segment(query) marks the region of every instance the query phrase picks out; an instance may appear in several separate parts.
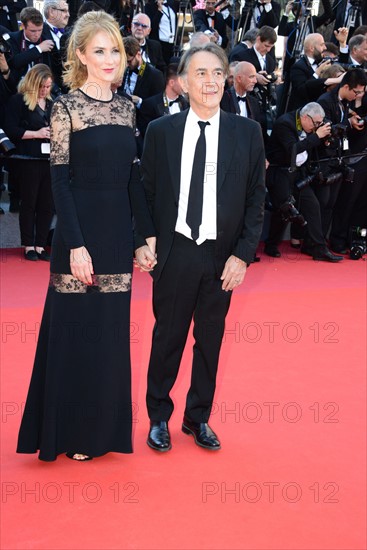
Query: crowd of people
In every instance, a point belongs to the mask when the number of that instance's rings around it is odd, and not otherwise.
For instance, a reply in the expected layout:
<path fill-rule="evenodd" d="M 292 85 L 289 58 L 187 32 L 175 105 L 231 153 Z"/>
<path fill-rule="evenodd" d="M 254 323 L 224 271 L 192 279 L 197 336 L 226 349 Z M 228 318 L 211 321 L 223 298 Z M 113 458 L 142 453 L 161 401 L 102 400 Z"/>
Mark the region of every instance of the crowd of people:
<path fill-rule="evenodd" d="M 219 439 L 208 423 L 213 403 L 220 350 L 232 291 L 243 283 L 248 266 L 254 262 L 263 226 L 266 189 L 272 216 L 264 253 L 277 258 L 286 225 L 291 223 L 293 244 L 317 261 L 340 262 L 350 245 L 350 228 L 355 224 L 366 227 L 367 110 L 366 95 L 367 32 L 363 27 L 339 26 L 333 34 L 341 46 L 327 45 L 313 26 L 333 15 L 324 0 L 325 18 L 310 20 L 299 58 L 289 54 L 280 77 L 274 50 L 281 11 L 278 2 L 259 0 L 238 16 L 226 6 L 220 14 L 211 0 L 194 10 L 195 29 L 186 52 L 178 52 L 175 46 L 178 4 L 175 0 L 146 1 L 144 13 L 135 11 L 128 1 L 114 8 L 115 18 L 94 2 L 84 2 L 69 25 L 69 4 L 64 0 L 44 0 L 44 15 L 34 8 L 24 7 L 20 14 L 23 30 L 2 29 L 1 78 L 2 124 L 17 153 L 7 161 L 12 210 L 20 197 L 20 230 L 25 259 L 51 261 L 50 279 L 30 386 L 18 440 L 18 453 L 38 453 L 41 460 L 52 461 L 61 453 L 82 462 L 109 452 L 132 453 L 132 420 L 129 336 L 133 256 L 138 269 L 152 274 L 155 324 L 148 372 L 147 403 L 150 426 L 146 444 L 155 451 L 166 452 L 173 446 L 168 425 L 175 406 L 170 394 L 177 377 L 190 326 L 194 321 L 194 344 L 191 381 L 186 400 L 182 429 L 199 447 L 216 452 L 222 447 Z M 295 26 L 282 25 L 288 40 L 302 30 L 302 4 L 287 4 L 284 18 L 294 11 Z M 57 216 L 50 256 L 46 250 L 47 235 L 54 210 Z M 230 50 L 227 28 L 243 30 L 240 42 Z M 337 54 L 343 64 L 330 62 Z"/>
<path fill-rule="evenodd" d="M 268 194 L 267 206 L 272 210 L 269 233 L 266 237 L 265 253 L 274 257 L 281 256 L 278 246 L 287 225 L 291 223 L 291 244 L 317 259 L 339 262 L 350 246 L 351 227 L 366 227 L 367 195 L 364 174 L 366 170 L 367 124 L 363 122 L 367 113 L 367 96 L 364 92 L 367 61 L 367 32 L 365 7 L 360 8 L 359 16 L 349 21 L 353 3 L 323 0 L 321 13 L 311 15 L 309 2 L 288 1 L 282 14 L 279 2 L 269 0 L 249 1 L 240 14 L 229 1 L 217 8 L 215 2 L 210 0 L 193 5 L 195 31 L 191 36 L 189 47 L 212 42 L 224 49 L 230 62 L 221 109 L 256 120 L 261 126 L 269 168 L 266 175 Z M 53 203 L 47 169 L 49 154 L 49 119 L 52 100 L 69 90 L 62 77 L 69 37 L 76 20 L 86 12 L 106 9 L 113 14 L 119 25 L 127 57 L 127 66 L 121 81 L 113 84 L 114 93 L 131 99 L 135 107 L 138 156 L 142 154 L 145 135 L 149 122 L 164 115 L 177 113 L 189 107 L 188 99 L 182 92 L 177 74 L 181 52 L 174 47 L 179 3 L 148 0 L 140 12 L 130 0 L 114 3 L 86 1 L 68 3 L 64 0 L 45 0 L 43 16 L 37 9 L 15 2 L 7 13 L 3 7 L 0 31 L 4 52 L 0 54 L 0 91 L 1 99 L 0 126 L 16 147 L 16 158 L 2 162 L 8 172 L 9 211 L 19 212 L 21 240 L 27 260 L 48 259 L 46 228 L 52 219 Z M 315 101 L 322 106 L 320 128 L 302 124 L 301 110 Z M 329 43 L 317 29 L 334 20 L 336 24 Z M 293 141 L 284 139 L 282 128 L 289 121 L 296 127 Z M 33 77 L 38 65 L 47 66 L 50 72 L 41 83 Z M 30 105 L 27 81 L 41 86 Z M 283 59 L 276 59 L 274 44 L 284 39 Z M 14 22 L 16 8 L 20 11 L 21 31 Z M 300 190 L 296 182 L 305 179 L 311 182 Z M 292 160 L 291 149 L 295 145 L 298 154 Z M 357 69 L 352 79 L 345 74 Z M 235 31 L 241 40 L 234 44 Z M 346 5 L 342 18 L 340 4 Z M 337 125 L 343 125 L 335 136 Z M 302 164 L 298 152 L 304 156 Z"/>

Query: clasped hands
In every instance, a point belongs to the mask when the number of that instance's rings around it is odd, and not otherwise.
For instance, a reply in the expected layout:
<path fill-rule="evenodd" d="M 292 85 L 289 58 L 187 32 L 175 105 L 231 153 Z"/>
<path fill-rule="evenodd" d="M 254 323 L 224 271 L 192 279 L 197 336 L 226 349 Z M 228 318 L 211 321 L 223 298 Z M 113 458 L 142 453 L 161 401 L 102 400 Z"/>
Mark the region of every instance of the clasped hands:
<path fill-rule="evenodd" d="M 135 267 L 140 268 L 140 272 L 148 272 L 152 271 L 157 263 L 156 244 L 156 237 L 150 237 L 145 240 L 147 244 L 142 246 L 135 250 L 135 257 L 134 264 L 135 262 Z"/>

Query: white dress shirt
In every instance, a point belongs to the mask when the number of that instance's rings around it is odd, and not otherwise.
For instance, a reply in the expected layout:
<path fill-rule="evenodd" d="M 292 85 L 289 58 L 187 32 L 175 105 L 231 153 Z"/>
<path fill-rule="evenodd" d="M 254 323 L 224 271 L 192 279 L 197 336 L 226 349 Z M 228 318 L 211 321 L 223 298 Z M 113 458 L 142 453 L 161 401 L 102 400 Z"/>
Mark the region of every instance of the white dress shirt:
<path fill-rule="evenodd" d="M 208 239 L 216 239 L 217 235 L 217 168 L 218 148 L 219 130 L 220 110 L 211 118 L 207 121 L 211 124 L 205 127 L 206 147 L 206 154 L 203 196 L 203 202 L 202 221 L 199 231 L 199 237 L 196 243 L 201 244 Z M 190 108 L 186 121 L 184 132 L 182 149 L 180 189 L 178 211 L 178 216 L 176 224 L 176 231 L 191 239 L 191 230 L 186 221 L 192 169 L 196 144 L 200 134 L 200 128 L 197 121 L 201 120 Z"/>

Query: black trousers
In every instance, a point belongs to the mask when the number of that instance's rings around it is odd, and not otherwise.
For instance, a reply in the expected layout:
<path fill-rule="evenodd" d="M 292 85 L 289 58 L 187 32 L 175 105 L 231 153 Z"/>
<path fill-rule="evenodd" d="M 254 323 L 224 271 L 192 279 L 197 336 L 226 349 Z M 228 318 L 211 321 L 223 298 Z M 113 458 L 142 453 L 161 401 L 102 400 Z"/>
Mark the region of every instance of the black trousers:
<path fill-rule="evenodd" d="M 167 67 L 170 63 L 171 58 L 173 57 L 174 49 L 174 44 L 172 43 L 167 42 L 159 40 L 160 44 L 161 44 L 162 54 L 164 60 L 167 65 Z"/>
<path fill-rule="evenodd" d="M 47 160 L 34 161 L 19 161 L 20 172 L 22 175 L 20 187 L 20 194 L 21 200 L 19 216 L 19 221 L 21 237 L 21 245 L 28 246 L 46 247 L 48 235 L 54 211 L 51 187 L 50 166 Z"/>
<path fill-rule="evenodd" d="M 187 395 L 185 413 L 193 422 L 208 422 L 214 397 L 219 356 L 225 325 L 225 318 L 229 308 L 232 293 L 223 291 L 220 276 L 216 271 L 214 259 L 215 249 L 215 241 L 207 241 L 199 246 L 193 241 L 176 232 L 173 246 L 161 276 L 153 285 L 153 306 L 156 323 L 154 328 L 151 354 L 148 373 L 147 406 L 150 419 L 154 421 L 168 421 L 173 411 L 174 405 L 169 394 L 177 377 L 191 322 L 194 319 L 194 340 L 191 384 Z"/>
<path fill-rule="evenodd" d="M 355 170 L 354 183 L 343 183 L 335 206 L 330 237 L 331 246 L 342 248 L 349 245 L 349 239 L 350 227 L 354 225 L 364 227 L 367 222 L 367 157 L 352 166 Z"/>

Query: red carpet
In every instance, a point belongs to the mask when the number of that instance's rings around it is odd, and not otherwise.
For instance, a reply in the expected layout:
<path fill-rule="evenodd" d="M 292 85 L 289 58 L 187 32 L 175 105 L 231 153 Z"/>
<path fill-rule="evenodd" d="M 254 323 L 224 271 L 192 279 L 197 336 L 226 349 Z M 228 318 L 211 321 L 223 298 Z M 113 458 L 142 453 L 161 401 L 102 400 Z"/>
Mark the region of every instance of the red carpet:
<path fill-rule="evenodd" d="M 317 263 L 283 245 L 283 257 L 276 260 L 263 256 L 260 263 L 249 268 L 245 284 L 234 294 L 223 345 L 216 397 L 211 423 L 222 440 L 222 450 L 216 454 L 200 449 L 180 430 L 185 394 L 189 383 L 191 338 L 173 396 L 177 407 L 170 423 L 174 449 L 167 454 L 158 454 L 146 447 L 147 417 L 145 409 L 146 374 L 153 320 L 151 310 L 151 279 L 136 271 L 133 286 L 132 333 L 133 397 L 135 409 L 134 455 L 111 454 L 84 464 L 74 463 L 61 455 L 55 463 L 42 463 L 33 455 L 14 454 L 22 407 L 27 391 L 48 277 L 48 264 L 24 262 L 19 251 L 4 250 L 1 260 L 2 280 L 2 348 L 1 359 L 2 417 L 1 421 L 2 489 L 2 549 L 150 549 L 366 550 L 366 457 L 365 453 L 366 395 L 366 262 L 346 259 L 339 265 Z"/>

